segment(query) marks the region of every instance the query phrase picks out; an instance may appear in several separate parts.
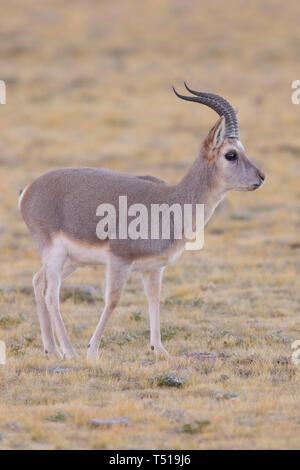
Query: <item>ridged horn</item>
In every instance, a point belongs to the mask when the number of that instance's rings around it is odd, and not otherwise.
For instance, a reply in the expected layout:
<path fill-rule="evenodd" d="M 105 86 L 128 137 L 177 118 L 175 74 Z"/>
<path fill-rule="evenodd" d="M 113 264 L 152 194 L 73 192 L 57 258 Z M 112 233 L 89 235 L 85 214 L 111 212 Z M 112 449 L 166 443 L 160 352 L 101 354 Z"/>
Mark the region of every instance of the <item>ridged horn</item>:
<path fill-rule="evenodd" d="M 189 92 L 196 96 L 185 96 L 178 93 L 174 87 L 173 88 L 174 93 L 180 98 L 189 101 L 197 102 L 205 105 L 216 111 L 219 116 L 225 116 L 225 136 L 228 138 L 233 138 L 238 139 L 239 133 L 237 118 L 236 112 L 229 102 L 224 98 L 216 94 L 196 91 L 189 88 L 187 84 L 184 82 L 185 87 Z"/>

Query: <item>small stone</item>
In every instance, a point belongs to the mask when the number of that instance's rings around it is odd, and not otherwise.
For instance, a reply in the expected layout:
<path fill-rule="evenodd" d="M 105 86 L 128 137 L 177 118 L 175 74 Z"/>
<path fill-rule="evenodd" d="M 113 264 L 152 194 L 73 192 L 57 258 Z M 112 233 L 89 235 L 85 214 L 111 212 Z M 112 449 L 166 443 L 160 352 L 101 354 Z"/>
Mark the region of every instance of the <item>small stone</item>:
<path fill-rule="evenodd" d="M 162 375 L 156 377 L 155 380 L 155 381 L 159 387 L 180 387 L 185 384 L 185 379 L 181 378 L 171 375 L 162 374 Z"/>
<path fill-rule="evenodd" d="M 220 382 L 224 382 L 230 379 L 230 378 L 229 376 L 225 374 L 221 374 L 218 380 Z"/>
<path fill-rule="evenodd" d="M 230 400 L 237 401 L 238 397 L 238 395 L 234 393 L 228 392 L 223 392 L 219 391 L 221 392 L 217 392 L 214 394 L 214 398 L 217 400 Z"/>
<path fill-rule="evenodd" d="M 111 419 L 92 419 L 91 422 L 91 426 L 95 428 L 100 427 L 110 428 L 113 425 L 117 424 L 121 424 L 127 426 L 128 426 L 132 425 L 132 421 L 129 419 L 125 417 L 121 417 L 123 418 Z"/>
<path fill-rule="evenodd" d="M 64 374 L 71 371 L 71 369 L 69 368 L 65 368 L 57 366 L 58 367 L 52 368 L 50 368 L 49 371 L 51 373 L 60 374 Z"/>
<path fill-rule="evenodd" d="M 23 427 L 22 423 L 15 421 L 7 421 L 5 424 L 6 428 L 10 430 L 11 431 L 20 431 L 24 428 Z"/>

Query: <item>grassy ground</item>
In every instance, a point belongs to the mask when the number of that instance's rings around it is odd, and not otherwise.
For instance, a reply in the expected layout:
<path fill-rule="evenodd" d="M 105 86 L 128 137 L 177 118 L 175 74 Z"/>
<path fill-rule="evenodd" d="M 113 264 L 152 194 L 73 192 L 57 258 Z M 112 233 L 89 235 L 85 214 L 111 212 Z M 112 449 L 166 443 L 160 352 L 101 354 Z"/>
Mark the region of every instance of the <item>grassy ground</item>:
<path fill-rule="evenodd" d="M 0 338 L 7 344 L 7 365 L 0 367 L 0 447 L 5 449 L 118 448 L 234 449 L 245 448 L 300 448 L 299 367 L 291 363 L 291 341 L 300 339 L 299 292 L 296 277 L 299 266 L 299 214 L 300 108 L 291 103 L 291 82 L 299 77 L 300 44 L 298 31 L 299 1 L 210 1 L 160 0 L 46 2 L 13 0 L 6 5 L 0 33 L 1 77 L 7 83 L 7 104 L 0 107 L 1 138 L 0 147 Z M 180 88 L 184 79 L 196 88 L 222 93 L 239 109 L 240 135 L 249 156 L 265 170 L 268 181 L 258 193 L 232 193 L 207 226 L 203 251 L 185 253 L 175 265 L 166 269 L 162 298 L 162 328 L 165 346 L 176 358 L 171 361 L 154 361 L 149 346 L 149 330 L 145 300 L 139 277 L 133 276 L 128 283 L 121 303 L 106 331 L 99 363 L 89 364 L 83 355 L 103 305 L 103 268 L 87 268 L 76 273 L 66 284 L 70 287 L 62 293 L 62 310 L 67 328 L 81 358 L 73 362 L 50 362 L 44 358 L 30 280 L 40 264 L 36 249 L 17 210 L 18 191 L 46 170 L 66 166 L 101 166 L 141 174 L 149 173 L 176 183 L 195 157 L 200 141 L 217 118 L 210 110 L 179 101 L 170 90 L 171 83 Z M 92 419 L 129 418 L 131 425 L 93 426 Z M 168 375 L 183 380 L 180 387 L 164 386 Z M 195 352 L 209 352 L 218 355 L 217 360 L 204 360 Z M 78 285 L 94 287 L 93 293 L 69 290 Z"/>

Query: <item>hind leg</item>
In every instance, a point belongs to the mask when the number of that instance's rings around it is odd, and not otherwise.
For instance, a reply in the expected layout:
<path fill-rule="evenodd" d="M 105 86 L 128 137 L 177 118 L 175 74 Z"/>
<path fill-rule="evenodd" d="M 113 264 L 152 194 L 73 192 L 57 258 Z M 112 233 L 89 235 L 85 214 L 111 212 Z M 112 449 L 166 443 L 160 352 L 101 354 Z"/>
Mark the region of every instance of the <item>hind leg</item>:
<path fill-rule="evenodd" d="M 71 276 L 78 268 L 78 265 L 69 258 L 67 258 L 63 266 L 62 276 L 62 280 L 64 280 Z"/>
<path fill-rule="evenodd" d="M 48 253 L 44 260 L 47 286 L 46 287 L 45 300 L 51 321 L 55 329 L 55 332 L 64 356 L 68 359 L 78 356 L 71 343 L 68 335 L 60 312 L 59 301 L 59 295 L 64 266 L 67 258 L 64 250 L 60 245 L 54 245 Z M 65 277 L 68 272 L 70 270 L 65 270 Z"/>
<path fill-rule="evenodd" d="M 44 268 L 43 267 L 33 276 L 33 284 L 36 302 L 38 316 L 40 324 L 42 338 L 45 354 L 50 358 L 60 357 L 61 356 L 56 346 L 53 330 L 50 318 L 46 304 L 44 295 L 46 288 L 46 280 Z"/>

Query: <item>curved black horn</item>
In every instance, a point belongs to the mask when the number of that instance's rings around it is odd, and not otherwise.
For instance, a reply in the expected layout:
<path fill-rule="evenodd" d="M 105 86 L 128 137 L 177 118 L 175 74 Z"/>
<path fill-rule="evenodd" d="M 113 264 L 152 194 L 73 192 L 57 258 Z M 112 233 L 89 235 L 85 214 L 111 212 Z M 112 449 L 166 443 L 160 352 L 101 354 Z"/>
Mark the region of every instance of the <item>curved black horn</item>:
<path fill-rule="evenodd" d="M 190 93 L 195 95 L 197 96 L 204 97 L 202 96 L 210 97 L 224 104 L 228 109 L 228 110 L 231 114 L 233 119 L 236 119 L 236 112 L 229 102 L 226 99 L 219 95 L 211 93 L 204 92 L 200 92 L 190 89 L 190 88 L 185 81 L 184 83 L 185 87 Z"/>
<path fill-rule="evenodd" d="M 184 81 L 186 89 L 196 96 L 185 96 L 180 94 L 173 88 L 175 94 L 180 98 L 189 101 L 197 102 L 205 105 L 211 108 L 216 111 L 219 116 L 224 116 L 225 118 L 226 129 L 225 132 L 226 137 L 231 138 L 238 138 L 238 125 L 237 121 L 236 112 L 227 100 L 217 94 L 201 92 L 195 91 L 190 89 Z"/>

